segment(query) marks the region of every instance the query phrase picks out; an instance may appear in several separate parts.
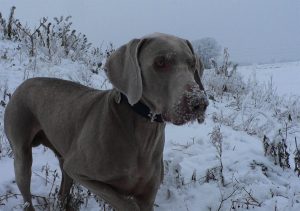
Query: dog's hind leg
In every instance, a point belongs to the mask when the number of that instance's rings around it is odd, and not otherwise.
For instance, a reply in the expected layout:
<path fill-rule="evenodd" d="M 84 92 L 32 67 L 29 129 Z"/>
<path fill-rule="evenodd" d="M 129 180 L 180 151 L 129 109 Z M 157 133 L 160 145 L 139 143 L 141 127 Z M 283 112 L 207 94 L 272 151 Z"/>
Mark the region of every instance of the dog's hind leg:
<path fill-rule="evenodd" d="M 11 145 L 14 156 L 14 163 L 15 177 L 17 185 L 23 197 L 24 201 L 24 210 L 29 211 L 33 211 L 34 209 L 32 203 L 30 188 L 31 178 L 32 154 L 32 140 L 36 129 L 36 125 L 33 117 L 31 113 L 22 106 L 18 106 L 10 102 L 6 108 L 4 124 L 7 137 Z"/>
<path fill-rule="evenodd" d="M 14 159 L 14 165 L 16 182 L 25 202 L 24 206 L 24 210 L 29 211 L 34 211 L 34 209 L 32 203 L 30 188 L 31 179 L 31 175 L 32 155 L 32 150 L 31 146 L 26 148 L 18 149 L 17 148 L 18 152 L 15 152 Z"/>

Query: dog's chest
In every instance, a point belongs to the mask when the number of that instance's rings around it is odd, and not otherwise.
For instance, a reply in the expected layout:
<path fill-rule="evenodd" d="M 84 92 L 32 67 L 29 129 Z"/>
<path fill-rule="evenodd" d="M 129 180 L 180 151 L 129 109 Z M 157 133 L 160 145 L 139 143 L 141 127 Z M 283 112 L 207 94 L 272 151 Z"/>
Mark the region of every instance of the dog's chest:
<path fill-rule="evenodd" d="M 132 167 L 127 170 L 129 171 L 123 171 L 126 169 L 123 169 L 120 173 L 117 178 L 112 178 L 108 183 L 117 189 L 122 190 L 120 191 L 130 195 L 137 195 L 142 194 L 151 187 L 155 186 L 160 183 L 161 174 L 161 162 L 157 160 L 155 160 L 151 162 L 140 159 L 141 160 L 137 161 L 136 166 L 133 165 Z"/>
<path fill-rule="evenodd" d="M 112 179 L 109 183 L 113 186 L 129 194 L 143 194 L 143 192 L 151 187 L 155 186 L 161 182 L 162 162 L 163 151 L 164 141 L 164 127 L 161 127 L 161 125 L 144 125 L 140 124 L 135 126 L 135 141 L 136 147 L 134 147 L 134 152 L 128 153 L 128 164 L 126 168 L 119 168 L 120 172 L 118 173 L 118 177 Z"/>

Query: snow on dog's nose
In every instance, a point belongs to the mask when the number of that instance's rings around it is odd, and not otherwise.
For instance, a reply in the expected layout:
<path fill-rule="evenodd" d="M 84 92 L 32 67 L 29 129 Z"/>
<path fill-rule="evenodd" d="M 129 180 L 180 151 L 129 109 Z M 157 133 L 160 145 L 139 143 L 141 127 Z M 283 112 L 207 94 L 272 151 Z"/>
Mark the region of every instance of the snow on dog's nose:
<path fill-rule="evenodd" d="M 171 114 L 171 122 L 177 125 L 181 125 L 186 123 L 190 121 L 198 120 L 199 124 L 203 122 L 205 118 L 205 113 L 206 109 L 209 104 L 207 97 L 204 90 L 200 90 L 198 85 L 189 85 L 184 92 L 180 97 L 179 99 L 180 99 L 178 103 L 174 105 Z"/>
<path fill-rule="evenodd" d="M 185 96 L 187 99 L 188 106 L 191 107 L 188 109 L 192 112 L 194 112 L 205 111 L 207 107 L 209 104 L 207 97 L 204 91 L 199 89 L 198 87 L 193 86 L 191 89 L 191 91 L 187 91 L 185 95 Z"/>

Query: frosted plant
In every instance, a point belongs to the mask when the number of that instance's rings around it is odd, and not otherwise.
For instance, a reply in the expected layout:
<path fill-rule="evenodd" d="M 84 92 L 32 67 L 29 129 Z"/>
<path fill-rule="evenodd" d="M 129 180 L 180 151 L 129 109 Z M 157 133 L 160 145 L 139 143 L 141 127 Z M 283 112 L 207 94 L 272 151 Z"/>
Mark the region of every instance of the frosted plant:
<path fill-rule="evenodd" d="M 220 165 L 219 169 L 219 173 L 220 181 L 222 186 L 225 186 L 225 184 L 223 172 L 223 163 L 222 159 L 223 147 L 223 136 L 221 132 L 220 126 L 215 126 L 213 129 L 213 130 L 210 135 L 210 138 L 211 142 L 216 149 L 217 151 L 217 157 L 219 161 Z"/>

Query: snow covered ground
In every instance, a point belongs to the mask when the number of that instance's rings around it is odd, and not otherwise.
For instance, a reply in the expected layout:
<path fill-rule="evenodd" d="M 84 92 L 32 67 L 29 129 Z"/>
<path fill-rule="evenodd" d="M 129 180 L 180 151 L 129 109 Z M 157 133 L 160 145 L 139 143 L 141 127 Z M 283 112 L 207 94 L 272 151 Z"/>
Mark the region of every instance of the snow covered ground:
<path fill-rule="evenodd" d="M 181 211 L 254 210 L 267 211 L 271 210 L 286 211 L 300 211 L 300 179 L 294 171 L 293 153 L 295 149 L 294 139 L 300 137 L 299 119 L 300 109 L 299 105 L 300 87 L 299 79 L 300 73 L 300 62 L 239 67 L 238 71 L 244 78 L 246 86 L 252 88 L 252 92 L 248 90 L 247 94 L 231 96 L 226 94 L 222 96 L 215 96 L 215 100 L 211 100 L 207 113 L 206 121 L 202 124 L 190 124 L 183 126 L 168 125 L 166 131 L 166 141 L 164 154 L 165 170 L 165 178 L 156 198 L 156 211 Z M 41 76 L 57 77 L 80 82 L 87 85 L 99 88 L 103 85 L 104 77 L 103 73 L 93 75 L 84 64 L 65 59 L 56 64 L 46 62 L 38 57 L 31 61 L 19 51 L 16 43 L 0 40 L 0 101 L 5 91 L 11 93 L 26 78 Z M 52 202 L 55 196 L 55 190 L 60 183 L 60 173 L 58 163 L 51 151 L 43 147 L 38 147 L 33 150 L 33 159 L 32 192 L 36 197 L 34 202 L 37 208 L 43 210 L 42 204 Z M 7 141 L 3 133 L 3 122 L 4 106 L 0 106 L 0 210 L 21 210 L 22 200 L 14 180 L 13 161 Z M 262 140 L 264 134 L 272 140 L 282 136 L 277 133 L 279 129 L 286 132 L 288 151 L 291 155 L 289 159 L 291 168 L 282 168 L 274 163 L 273 157 L 265 156 Z M 83 197 L 85 201 L 80 210 L 99 210 L 99 205 L 93 198 Z M 218 143 L 212 143 L 216 134 L 221 137 Z M 287 114 L 292 114 L 293 121 L 287 121 Z M 204 78 L 210 77 L 210 70 L 206 70 Z M 246 83 L 249 77 L 253 79 L 250 85 Z M 7 96 L 3 102 L 8 102 Z M 223 167 L 221 175 L 221 161 Z M 224 185 L 221 181 L 224 176 Z M 257 80 L 253 80 L 255 74 Z M 272 75 L 272 87 L 270 82 Z"/>
<path fill-rule="evenodd" d="M 242 66 L 238 68 L 240 73 L 246 78 L 252 76 L 255 74 L 257 78 L 260 82 L 269 82 L 271 79 L 274 84 L 279 95 L 300 95 L 300 63 L 298 60 L 297 62 L 281 63 L 268 64 L 260 65 Z"/>

